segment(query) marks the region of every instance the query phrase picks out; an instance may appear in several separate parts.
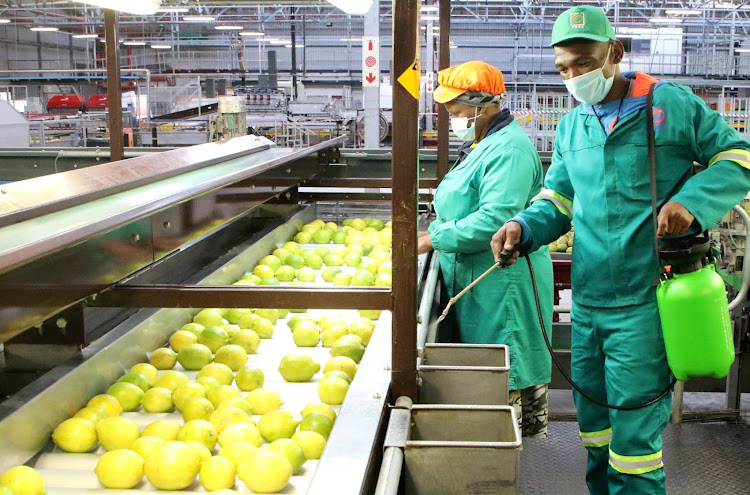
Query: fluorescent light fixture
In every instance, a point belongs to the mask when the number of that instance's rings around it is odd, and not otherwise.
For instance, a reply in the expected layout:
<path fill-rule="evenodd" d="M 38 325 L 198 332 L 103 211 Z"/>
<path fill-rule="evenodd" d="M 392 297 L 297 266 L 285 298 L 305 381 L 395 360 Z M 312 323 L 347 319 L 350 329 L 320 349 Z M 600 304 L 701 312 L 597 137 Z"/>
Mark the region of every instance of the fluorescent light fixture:
<path fill-rule="evenodd" d="M 93 6 L 117 11 L 130 14 L 141 15 L 151 15 L 156 14 L 161 5 L 161 0 L 130 0 L 126 1 L 118 0 L 73 0 L 77 3 L 82 3 Z"/>
<path fill-rule="evenodd" d="M 130 40 L 132 41 L 125 41 L 124 40 L 123 45 L 128 46 L 145 46 L 146 44 L 146 42 L 142 41 L 134 41 Z"/>
<path fill-rule="evenodd" d="M 305 45 L 303 44 L 299 44 L 295 45 L 295 48 L 304 48 Z M 286 44 L 288 45 L 283 45 L 287 48 L 292 48 L 292 45 L 290 44 Z"/>
<path fill-rule="evenodd" d="M 243 26 L 235 25 L 218 25 L 213 27 L 215 28 L 213 29 L 220 30 L 235 30 L 240 31 L 245 28 Z"/>
<path fill-rule="evenodd" d="M 450 49 L 454 49 L 458 48 L 458 46 L 452 43 L 449 46 Z"/>
<path fill-rule="evenodd" d="M 677 24 L 682 23 L 684 19 L 680 18 L 666 17 L 657 17 L 649 19 L 649 22 L 656 24 Z"/>
<path fill-rule="evenodd" d="M 331 4 L 348 14 L 362 15 L 368 13 L 372 6 L 372 0 L 326 0 Z"/>
<path fill-rule="evenodd" d="M 7 24 L 11 22 L 11 20 L 10 19 L 6 19 L 2 18 L 1 20 L 0 18 L 0 24 Z"/>
<path fill-rule="evenodd" d="M 736 47 L 735 52 L 740 53 L 750 53 L 750 48 L 737 48 Z"/>
<path fill-rule="evenodd" d="M 438 5 L 424 5 L 421 7 L 421 11 L 423 12 L 427 12 L 429 11 L 433 12 L 437 12 L 439 9 Z"/>
<path fill-rule="evenodd" d="M 263 32 L 253 31 L 242 31 L 238 34 L 241 36 L 263 36 L 264 34 Z"/>
<path fill-rule="evenodd" d="M 701 10 L 687 9 L 669 9 L 665 10 L 666 15 L 675 16 L 684 16 L 699 15 L 703 12 Z"/>
<path fill-rule="evenodd" d="M 33 26 L 29 28 L 31 31 L 40 32 L 52 32 L 59 31 L 59 28 L 55 27 L 47 26 Z"/>
<path fill-rule="evenodd" d="M 286 40 L 273 39 L 269 40 L 269 43 L 275 45 L 282 45 L 291 44 L 291 40 Z"/>
<path fill-rule="evenodd" d="M 99 35 L 94 33 L 88 33 L 84 34 L 75 34 L 71 37 L 78 39 L 95 39 L 99 37 Z"/>
<path fill-rule="evenodd" d="M 152 44 L 149 46 L 153 49 L 160 50 L 165 50 L 170 49 L 173 47 L 171 45 L 161 44 Z"/>
<path fill-rule="evenodd" d="M 182 17 L 183 20 L 187 22 L 211 22 L 215 21 L 215 17 L 206 15 L 187 15 Z"/>
<path fill-rule="evenodd" d="M 157 12 L 162 13 L 185 13 L 190 11 L 190 9 L 185 7 L 167 6 L 163 6 L 158 9 Z"/>
<path fill-rule="evenodd" d="M 421 20 L 425 22 L 432 21 L 438 21 L 440 16 L 432 15 L 421 16 Z"/>

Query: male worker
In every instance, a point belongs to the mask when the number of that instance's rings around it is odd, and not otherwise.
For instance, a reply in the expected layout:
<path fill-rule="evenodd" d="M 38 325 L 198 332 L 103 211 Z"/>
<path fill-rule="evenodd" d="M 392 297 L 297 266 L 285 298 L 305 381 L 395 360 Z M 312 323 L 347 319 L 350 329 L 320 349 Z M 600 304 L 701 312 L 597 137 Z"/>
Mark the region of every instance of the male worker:
<path fill-rule="evenodd" d="M 494 256 L 520 243 L 522 250 L 535 251 L 569 230 L 573 220 L 576 230 L 572 276 L 572 378 L 586 393 L 602 402 L 627 406 L 643 404 L 658 396 L 670 383 L 671 374 L 667 364 L 653 282 L 659 275 L 654 245 L 647 138 L 646 96 L 651 85 L 656 84 L 654 98 L 658 202 L 658 237 L 708 229 L 750 190 L 750 145 L 687 88 L 676 84 L 661 82 L 644 73 L 622 73 L 618 66 L 625 52 L 603 11 L 592 6 L 579 6 L 563 12 L 553 25 L 552 36 L 556 67 L 571 94 L 582 103 L 560 121 L 556 134 L 554 152 L 543 190 L 530 207 L 506 223 L 492 238 Z M 665 494 L 661 434 L 667 424 L 670 408 L 670 394 L 650 406 L 634 410 L 616 410 L 597 405 L 574 392 L 581 438 L 588 451 L 587 484 L 591 494 Z M 709 166 L 706 171 L 693 175 L 693 161 Z"/>

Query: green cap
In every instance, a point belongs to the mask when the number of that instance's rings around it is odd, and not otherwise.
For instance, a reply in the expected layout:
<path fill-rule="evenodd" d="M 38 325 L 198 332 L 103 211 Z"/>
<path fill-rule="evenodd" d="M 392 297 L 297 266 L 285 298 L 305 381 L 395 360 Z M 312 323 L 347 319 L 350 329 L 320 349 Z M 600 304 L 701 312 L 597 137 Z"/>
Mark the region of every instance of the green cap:
<path fill-rule="evenodd" d="M 556 20 L 553 26 L 550 46 L 554 46 L 559 43 L 573 39 L 585 39 L 602 42 L 605 42 L 616 39 L 615 32 L 605 13 L 600 8 L 588 5 L 582 5 L 565 10 Z"/>

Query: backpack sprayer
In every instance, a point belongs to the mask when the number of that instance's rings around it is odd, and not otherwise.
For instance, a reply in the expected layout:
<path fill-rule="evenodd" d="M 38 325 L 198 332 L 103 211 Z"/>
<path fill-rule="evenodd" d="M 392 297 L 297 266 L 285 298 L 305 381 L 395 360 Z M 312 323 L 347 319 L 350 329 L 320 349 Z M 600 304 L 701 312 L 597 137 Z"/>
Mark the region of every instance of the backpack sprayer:
<path fill-rule="evenodd" d="M 545 343 L 554 363 L 568 383 L 584 397 L 594 403 L 610 409 L 623 410 L 641 409 L 657 402 L 669 393 L 678 379 L 682 381 L 700 376 L 726 377 L 735 358 L 733 337 L 729 312 L 746 298 L 750 284 L 750 243 L 746 243 L 742 289 L 732 302 L 728 304 L 724 282 L 716 270 L 716 260 L 711 251 L 711 242 L 707 236 L 669 239 L 660 244 L 656 235 L 658 227 L 657 207 L 655 137 L 653 123 L 653 92 L 656 85 L 652 85 L 647 100 L 648 139 L 654 243 L 660 274 L 656 293 L 668 364 L 674 376 L 670 384 L 656 397 L 642 404 L 621 406 L 600 401 L 590 396 L 573 381 L 555 356 L 544 322 L 533 266 L 527 254 L 521 253 L 528 265 L 534 294 L 539 322 Z M 443 321 L 455 302 L 494 270 L 508 265 L 513 254 L 519 249 L 517 245 L 512 251 L 503 250 L 497 262 L 450 300 L 437 322 Z M 750 236 L 750 216 L 740 207 L 733 208 L 744 221 Z"/>

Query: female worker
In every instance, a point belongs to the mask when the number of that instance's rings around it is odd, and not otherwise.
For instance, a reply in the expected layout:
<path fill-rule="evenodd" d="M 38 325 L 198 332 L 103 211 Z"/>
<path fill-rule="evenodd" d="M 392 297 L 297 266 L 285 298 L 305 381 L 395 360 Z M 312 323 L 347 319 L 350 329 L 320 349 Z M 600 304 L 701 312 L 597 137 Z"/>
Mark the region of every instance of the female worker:
<path fill-rule="evenodd" d="M 437 218 L 419 238 L 419 254 L 435 249 L 438 254 L 444 284 L 451 298 L 496 262 L 488 243 L 497 229 L 527 206 L 541 190 L 543 177 L 541 162 L 535 148 L 508 110 L 502 108 L 506 96 L 502 71 L 485 63 L 474 61 L 446 69 L 438 74 L 439 86 L 434 93 L 435 102 L 444 104 L 451 117 L 452 130 L 464 142 L 457 161 L 436 190 L 434 201 Z M 551 360 L 542 337 L 528 265 L 518 264 L 509 269 L 495 271 L 458 301 L 451 313 L 452 340 L 463 343 L 508 345 L 510 350 L 510 401 L 517 411 L 524 436 L 545 437 L 547 425 L 547 385 L 550 380 Z M 546 328 L 551 329 L 553 297 L 552 270 L 549 253 L 545 248 L 530 255 L 535 270 Z"/>

